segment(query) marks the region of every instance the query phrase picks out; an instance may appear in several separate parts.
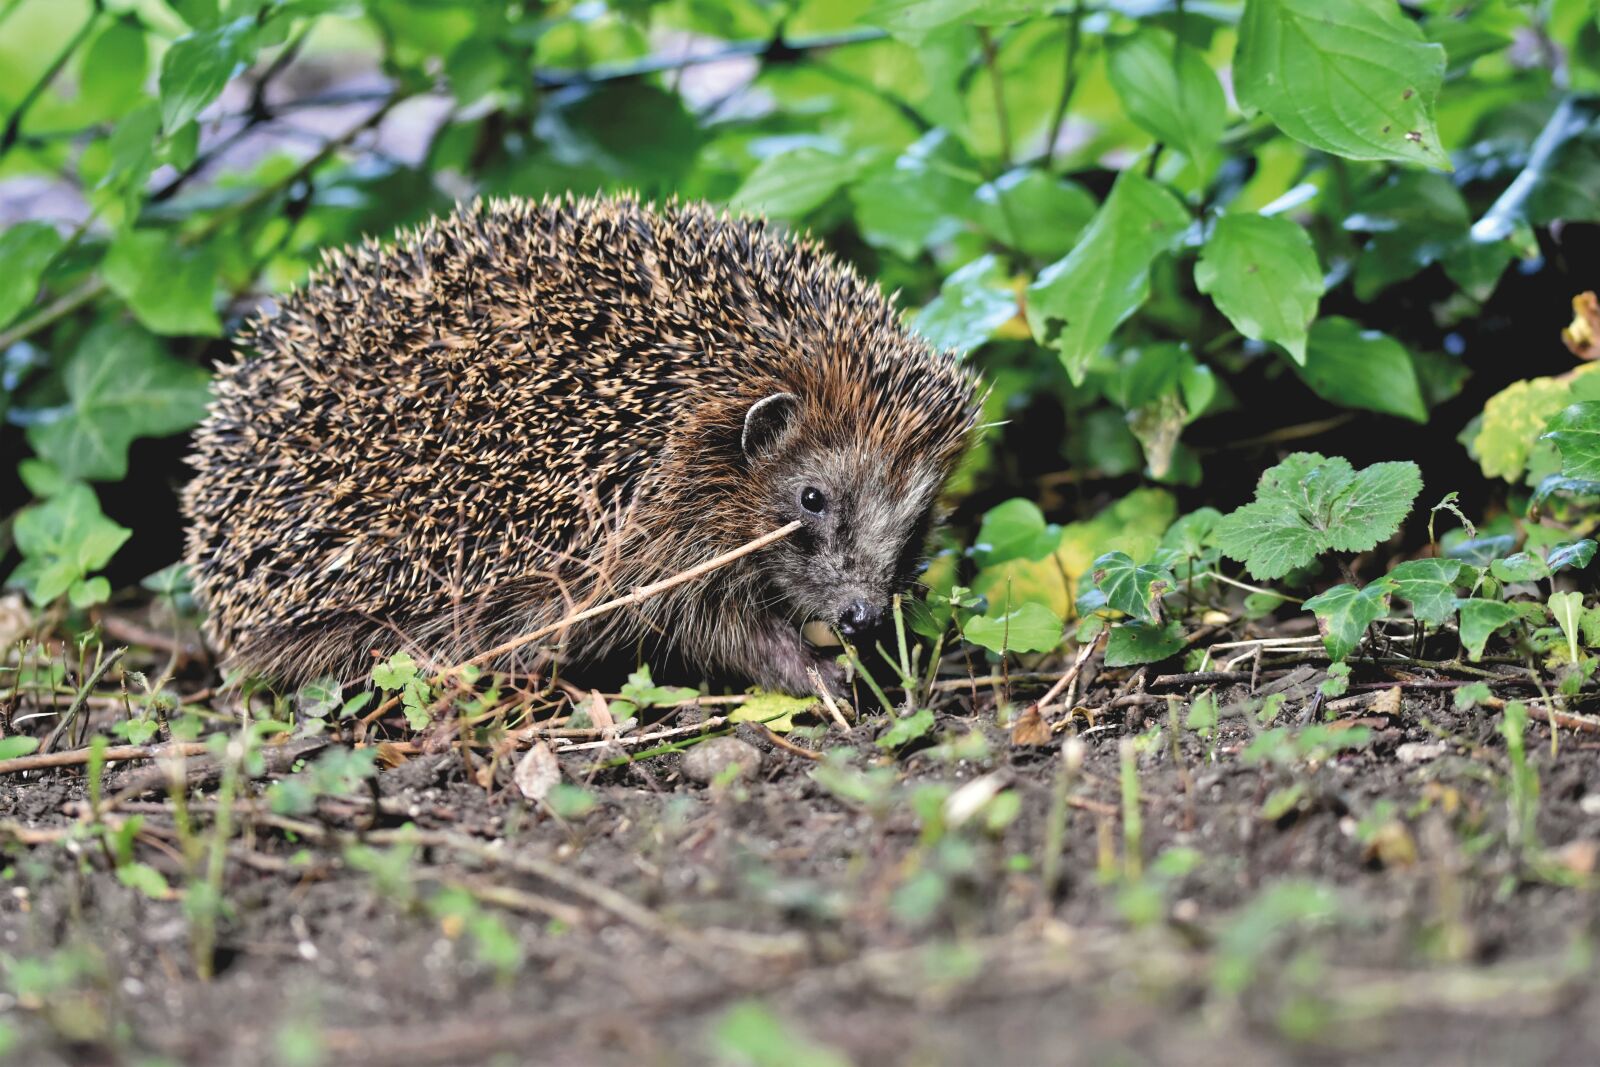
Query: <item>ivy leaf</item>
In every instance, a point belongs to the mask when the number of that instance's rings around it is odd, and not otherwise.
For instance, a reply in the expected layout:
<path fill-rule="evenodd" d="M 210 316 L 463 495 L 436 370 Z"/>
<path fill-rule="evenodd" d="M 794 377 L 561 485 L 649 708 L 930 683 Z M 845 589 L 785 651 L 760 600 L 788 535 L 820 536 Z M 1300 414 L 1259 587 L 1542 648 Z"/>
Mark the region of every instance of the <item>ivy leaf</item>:
<path fill-rule="evenodd" d="M 5 267 L 0 273 L 0 327 L 4 327 L 35 299 L 44 272 L 65 243 L 53 225 L 40 221 L 25 221 L 10 227 L 0 236 L 0 263 Z"/>
<path fill-rule="evenodd" d="M 1070 253 L 1041 272 L 1028 291 L 1027 319 L 1037 341 L 1056 349 L 1074 384 L 1082 385 L 1090 360 L 1105 346 L 1118 326 L 1143 304 L 1149 293 L 1149 270 L 1156 257 L 1177 245 L 1189 223 L 1189 214 L 1178 199 L 1164 188 L 1131 168 L 1123 170 L 1091 225 Z"/>
<path fill-rule="evenodd" d="M 1334 662 L 1342 662 L 1357 648 L 1370 625 L 1387 613 L 1394 583 L 1386 577 L 1359 589 L 1349 584 L 1342 584 L 1306 601 L 1304 607 L 1314 613 L 1326 649 Z"/>
<path fill-rule="evenodd" d="M 1491 561 L 1489 565 L 1490 574 L 1503 583 L 1517 583 L 1534 582 L 1549 577 L 1550 571 L 1545 561 L 1535 554 L 1524 551 Z"/>
<path fill-rule="evenodd" d="M 1304 366 L 1295 369 L 1316 394 L 1341 406 L 1367 409 L 1426 423 L 1427 409 L 1411 354 L 1398 341 L 1378 331 L 1364 329 L 1348 318 L 1331 316 L 1315 323 L 1310 330 L 1310 341 Z"/>
<path fill-rule="evenodd" d="M 1172 574 L 1164 568 L 1148 565 L 1139 565 L 1125 553 L 1115 550 L 1096 559 L 1091 569 L 1091 578 L 1095 586 L 1105 597 L 1107 606 L 1133 618 L 1153 622 L 1161 622 L 1161 597 L 1176 587 Z"/>
<path fill-rule="evenodd" d="M 954 272 L 942 284 L 939 295 L 918 313 L 912 321 L 912 327 L 936 348 L 951 350 L 963 354 L 987 341 L 999 327 L 1017 315 L 1017 295 L 1007 284 L 1004 271 L 995 255 L 984 255 Z"/>
<path fill-rule="evenodd" d="M 1542 438 L 1553 442 L 1561 453 L 1562 463 L 1561 474 L 1563 478 L 1591 482 L 1600 481 L 1600 401 L 1586 401 L 1570 405 L 1553 416 L 1547 424 L 1547 431 Z"/>
<path fill-rule="evenodd" d="M 1451 162 L 1442 148 L 1432 114 L 1433 102 L 1444 77 L 1445 53 L 1439 45 L 1425 42 L 1421 30 L 1390 0 L 1247 0 L 1241 21 L 1234 69 L 1236 93 L 1242 105 L 1265 112 L 1285 133 L 1307 145 L 1352 159 L 1414 162 L 1449 170 Z"/>
<path fill-rule="evenodd" d="M 1394 534 L 1421 489 L 1420 472 L 1413 462 L 1380 463 L 1357 472 L 1341 457 L 1330 459 L 1316 453 L 1295 453 L 1261 475 L 1255 501 L 1223 517 L 1216 526 L 1217 544 L 1225 555 L 1245 563 L 1253 578 L 1276 579 L 1329 551 L 1364 552 Z"/>
<path fill-rule="evenodd" d="M 1566 568 L 1583 569 L 1596 557 L 1597 543 L 1591 539 L 1585 538 L 1575 541 L 1562 543 L 1552 548 L 1547 557 L 1547 566 L 1552 573 Z"/>
<path fill-rule="evenodd" d="M 1195 265 L 1195 282 L 1200 291 L 1208 295 L 1239 332 L 1248 338 L 1280 344 L 1297 364 L 1305 365 L 1308 330 L 1326 286 L 1311 240 L 1304 228 L 1287 218 L 1237 213 L 1219 218 Z"/>
<path fill-rule="evenodd" d="M 733 210 L 752 212 L 779 219 L 798 219 L 823 203 L 859 174 L 860 164 L 854 157 L 814 146 L 803 146 L 762 159 L 729 200 Z"/>
<path fill-rule="evenodd" d="M 179 362 L 168 355 L 154 338 L 131 325 L 105 321 L 86 334 L 61 373 L 69 403 L 27 429 L 27 437 L 37 453 L 69 478 L 118 480 L 126 476 L 128 445 L 136 438 L 168 435 L 191 428 L 203 416 L 209 396 L 208 376 L 203 369 Z"/>
<path fill-rule="evenodd" d="M 1108 667 L 1133 666 L 1156 662 L 1174 656 L 1185 647 L 1183 627 L 1177 620 L 1163 625 L 1134 622 L 1124 623 L 1113 628 L 1108 637 L 1104 663 Z"/>
<path fill-rule="evenodd" d="M 159 334 L 219 336 L 222 325 L 215 309 L 215 289 L 218 266 L 215 249 L 209 245 L 185 250 L 167 233 L 151 230 L 130 230 L 120 235 L 108 250 L 101 270 L 109 287 L 126 301 L 135 317 L 147 328 Z"/>
<path fill-rule="evenodd" d="M 1459 599 L 1457 604 L 1460 615 L 1460 637 L 1473 662 L 1481 660 L 1488 637 L 1523 616 L 1516 606 L 1500 601 L 1481 598 Z"/>
<path fill-rule="evenodd" d="M 256 40 L 256 19 L 244 17 L 186 35 L 173 42 L 163 57 L 158 86 L 161 100 L 162 131 L 169 135 L 196 116 L 217 98 L 230 80 L 253 58 Z"/>
<path fill-rule="evenodd" d="M 998 617 L 978 616 L 969 620 L 963 628 L 963 635 L 971 642 L 996 653 L 1007 652 L 1050 651 L 1059 646 L 1064 636 L 1064 626 L 1060 618 L 1046 606 L 1030 600 L 1007 614 Z"/>
<path fill-rule="evenodd" d="M 91 572 L 103 568 L 133 532 L 105 517 L 91 488 L 79 482 L 18 514 L 13 529 L 15 544 L 23 559 L 6 583 L 21 586 L 36 606 L 43 607 L 82 584 Z M 86 600 L 102 590 L 97 586 L 82 585 L 77 598 Z"/>
<path fill-rule="evenodd" d="M 1158 140 L 1175 146 L 1187 156 L 1203 176 L 1211 174 L 1227 115 L 1227 101 L 1216 74 L 1199 51 L 1181 42 L 1165 30 L 1143 25 L 1137 32 L 1109 41 L 1106 73 L 1130 118 Z"/>
<path fill-rule="evenodd" d="M 1394 595 L 1410 604 L 1414 618 L 1428 625 L 1437 626 L 1447 621 L 1456 610 L 1454 589 L 1461 576 L 1463 565 L 1460 561 L 1448 559 L 1422 559 L 1404 562 L 1393 569 L 1387 577 L 1392 581 Z"/>

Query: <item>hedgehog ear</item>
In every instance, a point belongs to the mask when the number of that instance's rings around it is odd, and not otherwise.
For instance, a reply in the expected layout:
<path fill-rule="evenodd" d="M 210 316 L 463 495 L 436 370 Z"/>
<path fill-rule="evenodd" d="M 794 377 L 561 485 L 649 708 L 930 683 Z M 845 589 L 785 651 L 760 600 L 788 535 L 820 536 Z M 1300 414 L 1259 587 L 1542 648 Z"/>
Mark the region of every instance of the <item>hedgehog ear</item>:
<path fill-rule="evenodd" d="M 746 413 L 741 436 L 741 448 L 746 458 L 755 459 L 771 453 L 787 434 L 799 409 L 799 400 L 793 393 L 782 392 L 765 397 L 752 404 Z"/>

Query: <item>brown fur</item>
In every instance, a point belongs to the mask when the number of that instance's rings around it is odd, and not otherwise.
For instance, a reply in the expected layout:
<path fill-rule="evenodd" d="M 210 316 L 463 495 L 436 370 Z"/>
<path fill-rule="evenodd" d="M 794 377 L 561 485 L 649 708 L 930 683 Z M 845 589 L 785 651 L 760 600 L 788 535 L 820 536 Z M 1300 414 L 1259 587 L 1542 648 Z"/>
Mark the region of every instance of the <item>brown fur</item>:
<path fill-rule="evenodd" d="M 185 492 L 189 561 L 208 612 L 207 635 L 231 666 L 295 682 L 329 672 L 352 678 L 370 666 L 372 653 L 408 648 L 441 664 L 465 658 L 589 604 L 696 564 L 787 522 L 782 479 L 810 455 L 846 465 L 886 494 L 934 494 L 959 457 L 976 417 L 971 375 L 906 331 L 879 291 L 810 243 L 784 240 L 758 221 L 720 217 L 700 205 L 649 206 L 612 198 L 538 203 L 515 200 L 469 205 L 396 238 L 330 254 L 308 284 L 247 325 L 239 360 L 219 371 L 211 413 L 196 435 L 196 476 Z M 568 647 L 588 657 L 636 643 L 669 645 L 694 664 L 791 689 L 805 688 L 810 658 L 796 636 L 800 613 L 827 618 L 826 610 L 793 604 L 767 578 L 779 559 L 771 548 L 674 592 L 568 632 Z M 769 462 L 740 453 L 740 433 L 751 404 L 778 391 L 800 398 L 791 438 Z M 789 546 L 788 572 L 801 575 L 806 562 Z"/>

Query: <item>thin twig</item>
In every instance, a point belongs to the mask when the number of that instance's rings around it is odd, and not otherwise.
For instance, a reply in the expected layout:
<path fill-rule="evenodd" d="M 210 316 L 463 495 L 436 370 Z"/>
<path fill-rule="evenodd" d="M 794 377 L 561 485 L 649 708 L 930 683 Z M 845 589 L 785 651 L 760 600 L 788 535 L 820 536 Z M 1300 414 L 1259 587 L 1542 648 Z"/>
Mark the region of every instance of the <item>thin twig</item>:
<path fill-rule="evenodd" d="M 1079 651 L 1072 665 L 1041 698 L 1033 704 L 1033 708 L 1041 712 L 1050 702 L 1070 685 L 1077 676 L 1093 651 L 1100 642 L 1102 634 L 1083 646 Z"/>
<path fill-rule="evenodd" d="M 747 543 L 661 581 L 638 587 L 626 595 L 567 616 L 553 623 L 508 641 L 445 671 L 445 675 L 457 673 L 463 669 L 493 660 L 557 632 L 620 608 L 634 605 L 677 586 L 704 576 L 787 537 L 804 525 L 799 519 Z"/>
<path fill-rule="evenodd" d="M 0 761 L 0 775 L 43 769 L 88 764 L 93 751 L 91 747 L 55 753 L 39 753 Z M 209 746 L 201 741 L 168 745 L 148 746 L 112 746 L 104 750 L 103 759 L 107 762 L 195 755 L 208 751 Z"/>

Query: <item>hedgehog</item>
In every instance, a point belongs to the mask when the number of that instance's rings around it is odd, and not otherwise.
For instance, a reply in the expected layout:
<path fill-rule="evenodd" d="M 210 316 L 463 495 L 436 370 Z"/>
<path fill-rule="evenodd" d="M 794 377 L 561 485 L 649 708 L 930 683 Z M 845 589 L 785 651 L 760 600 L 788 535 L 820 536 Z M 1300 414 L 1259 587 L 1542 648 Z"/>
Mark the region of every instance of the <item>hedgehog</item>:
<path fill-rule="evenodd" d="M 841 686 L 837 639 L 880 627 L 893 596 L 914 583 L 944 487 L 974 431 L 979 404 L 975 375 L 907 329 L 888 297 L 811 240 L 695 203 L 646 204 L 628 197 L 481 200 L 380 242 L 329 252 L 302 288 L 253 314 L 218 374 L 190 461 L 197 472 L 185 489 L 186 557 L 223 668 L 293 684 L 324 676 L 353 682 L 380 656 L 407 650 L 435 666 L 461 663 L 594 604 L 668 577 L 797 521 L 791 534 L 700 579 L 567 629 L 539 661 L 581 664 L 620 654 L 672 656 L 704 678 L 727 677 L 794 694 Z M 524 648 L 494 668 L 532 671 Z"/>

